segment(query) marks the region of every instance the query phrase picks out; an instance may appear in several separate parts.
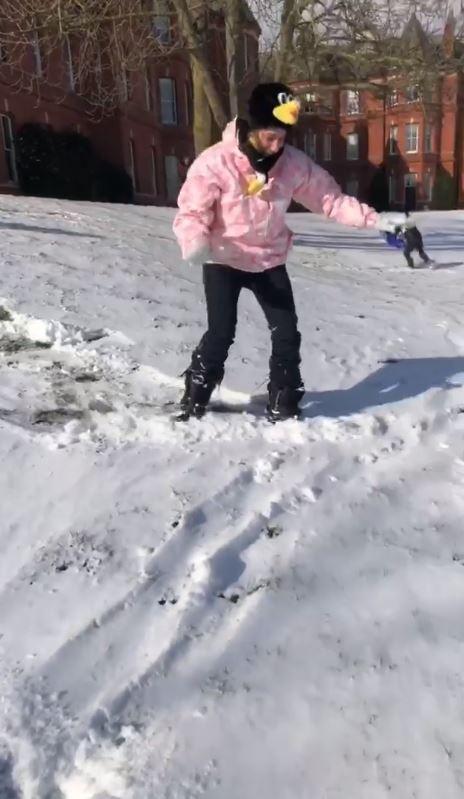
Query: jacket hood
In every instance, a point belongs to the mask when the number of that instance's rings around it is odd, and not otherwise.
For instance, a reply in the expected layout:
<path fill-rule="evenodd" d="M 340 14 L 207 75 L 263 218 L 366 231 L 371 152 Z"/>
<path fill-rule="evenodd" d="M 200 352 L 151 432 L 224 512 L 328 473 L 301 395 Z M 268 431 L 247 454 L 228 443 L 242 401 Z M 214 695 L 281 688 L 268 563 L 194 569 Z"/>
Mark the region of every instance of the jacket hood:
<path fill-rule="evenodd" d="M 238 144 L 237 135 L 237 119 L 235 118 L 227 124 L 222 134 L 222 142 L 229 144 Z"/>

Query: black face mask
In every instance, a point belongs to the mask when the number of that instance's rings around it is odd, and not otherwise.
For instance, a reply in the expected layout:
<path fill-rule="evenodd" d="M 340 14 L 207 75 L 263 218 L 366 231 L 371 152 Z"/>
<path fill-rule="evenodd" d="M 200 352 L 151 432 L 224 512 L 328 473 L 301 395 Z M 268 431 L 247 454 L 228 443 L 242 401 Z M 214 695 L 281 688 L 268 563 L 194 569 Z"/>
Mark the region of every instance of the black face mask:
<path fill-rule="evenodd" d="M 239 147 L 242 152 L 246 155 L 253 169 L 257 172 L 265 175 L 267 180 L 269 172 L 277 162 L 283 153 L 284 147 L 275 153 L 270 155 L 260 153 L 251 143 L 248 138 L 250 130 L 248 123 L 244 120 L 237 120 L 237 128 Z"/>

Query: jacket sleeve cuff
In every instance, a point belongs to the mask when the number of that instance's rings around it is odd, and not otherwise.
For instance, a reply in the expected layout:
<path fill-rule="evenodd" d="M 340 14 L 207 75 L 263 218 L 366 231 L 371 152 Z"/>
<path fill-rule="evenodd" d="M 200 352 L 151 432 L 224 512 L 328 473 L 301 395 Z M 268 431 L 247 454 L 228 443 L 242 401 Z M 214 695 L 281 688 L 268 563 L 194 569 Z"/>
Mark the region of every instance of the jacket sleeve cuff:
<path fill-rule="evenodd" d="M 190 261 L 195 260 L 195 258 L 201 255 L 205 255 L 209 253 L 209 242 L 207 238 L 202 238 L 200 239 L 196 239 L 192 241 L 186 242 L 182 250 L 182 256 L 184 261 Z"/>

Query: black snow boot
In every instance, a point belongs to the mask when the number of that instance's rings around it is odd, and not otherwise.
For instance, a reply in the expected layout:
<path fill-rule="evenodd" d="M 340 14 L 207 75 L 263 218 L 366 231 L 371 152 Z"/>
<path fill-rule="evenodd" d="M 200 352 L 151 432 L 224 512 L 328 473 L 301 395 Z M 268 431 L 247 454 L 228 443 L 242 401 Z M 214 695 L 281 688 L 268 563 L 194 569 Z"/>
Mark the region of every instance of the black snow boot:
<path fill-rule="evenodd" d="M 203 374 L 193 372 L 188 368 L 185 373 L 185 390 L 180 402 L 181 417 L 186 419 L 192 416 L 200 418 L 205 414 L 206 408 L 212 393 L 217 384 L 217 380 L 209 379 Z"/>
<path fill-rule="evenodd" d="M 288 387 L 280 387 L 270 382 L 268 385 L 269 398 L 267 408 L 267 415 L 270 421 L 274 422 L 292 418 L 298 418 L 302 411 L 299 407 L 299 403 L 304 395 L 305 391 L 302 384 L 296 388 Z"/>

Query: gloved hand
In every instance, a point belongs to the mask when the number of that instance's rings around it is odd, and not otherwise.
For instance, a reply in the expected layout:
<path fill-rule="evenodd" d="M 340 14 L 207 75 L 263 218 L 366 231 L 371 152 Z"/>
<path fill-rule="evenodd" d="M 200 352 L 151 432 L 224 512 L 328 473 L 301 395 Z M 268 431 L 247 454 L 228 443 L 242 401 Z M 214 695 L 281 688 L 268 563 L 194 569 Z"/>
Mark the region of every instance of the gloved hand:
<path fill-rule="evenodd" d="M 202 266 L 209 259 L 211 254 L 210 252 L 209 245 L 203 241 L 193 242 L 189 253 L 185 256 L 184 260 L 193 266 Z"/>
<path fill-rule="evenodd" d="M 383 212 L 378 215 L 377 229 L 384 233 L 395 233 L 396 228 L 408 227 L 408 223 L 414 225 L 408 218 L 405 213 L 399 212 Z"/>
<path fill-rule="evenodd" d="M 387 230 L 384 234 L 387 244 L 391 247 L 398 249 L 404 249 L 405 243 L 404 235 L 402 228 L 397 227 L 395 232 L 389 232 Z"/>

